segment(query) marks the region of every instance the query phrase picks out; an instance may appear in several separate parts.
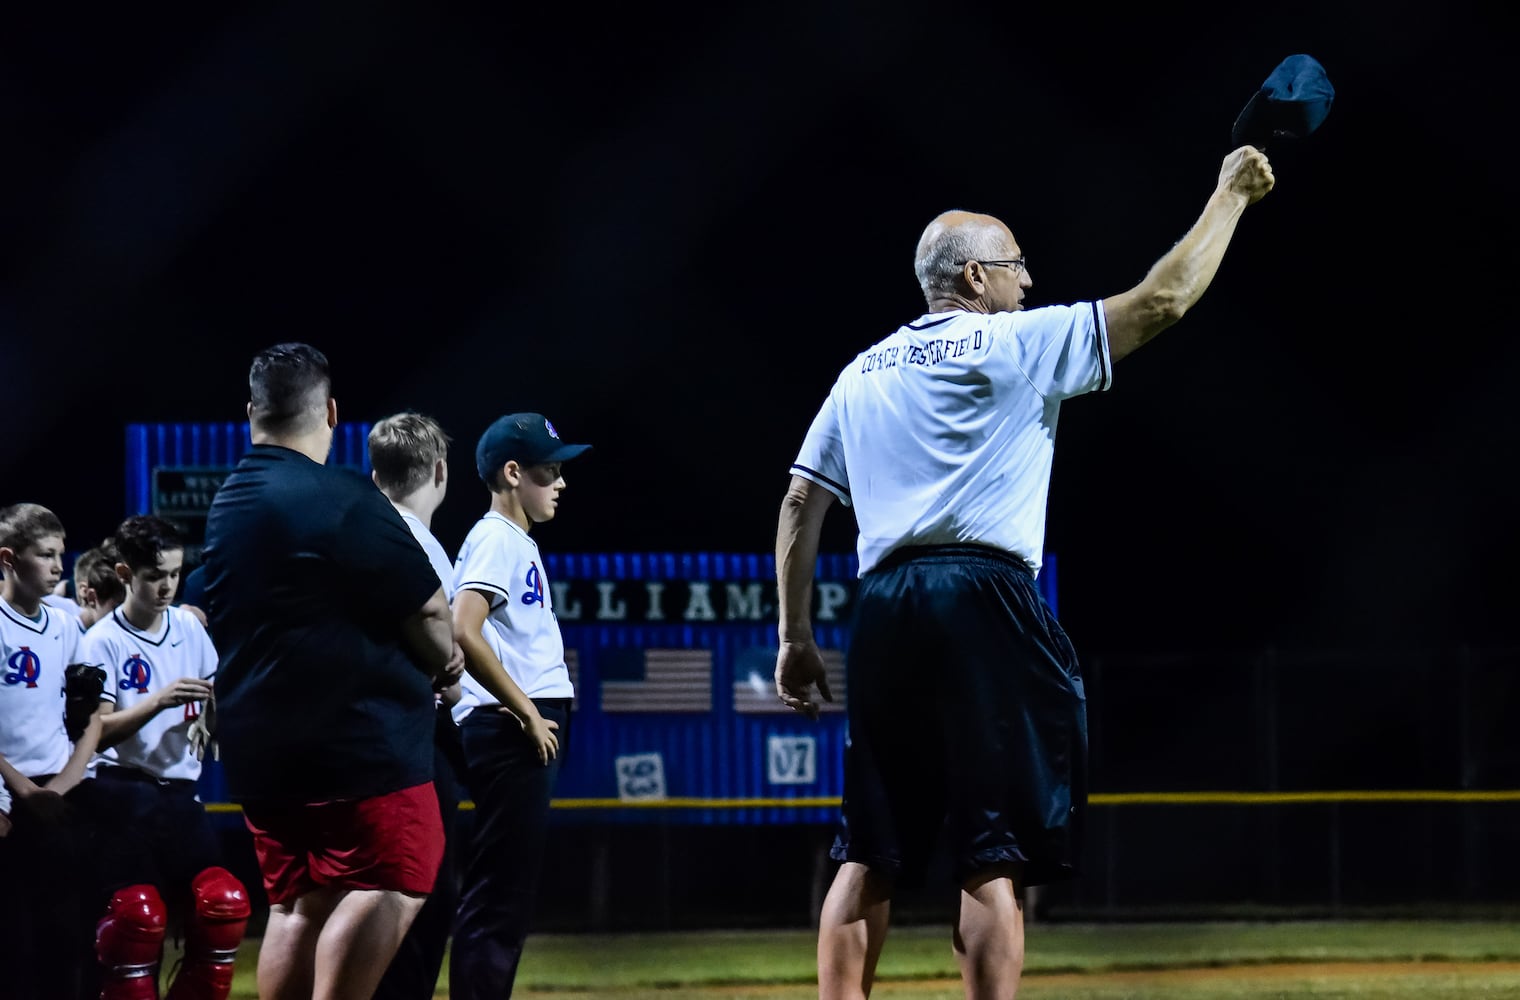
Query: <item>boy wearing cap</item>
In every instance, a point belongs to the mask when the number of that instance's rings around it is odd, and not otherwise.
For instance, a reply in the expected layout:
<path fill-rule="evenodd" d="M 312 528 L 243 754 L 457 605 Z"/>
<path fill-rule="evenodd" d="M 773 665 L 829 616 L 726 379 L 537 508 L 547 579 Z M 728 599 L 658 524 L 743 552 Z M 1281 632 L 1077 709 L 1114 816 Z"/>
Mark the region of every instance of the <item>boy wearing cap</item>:
<path fill-rule="evenodd" d="M 509 996 L 527 935 L 573 690 L 542 557 L 529 534 L 534 524 L 553 519 L 564 483 L 561 464 L 587 451 L 588 445 L 563 443 L 552 424 L 539 413 L 518 413 L 500 417 L 482 434 L 476 449 L 477 471 L 491 492 L 490 508 L 468 533 L 454 566 L 453 633 L 464 654 L 465 670 L 454 718 L 459 722 L 466 764 L 465 781 L 475 805 L 473 836 L 465 851 L 465 868 L 450 960 L 450 982 L 455 1000 Z"/>

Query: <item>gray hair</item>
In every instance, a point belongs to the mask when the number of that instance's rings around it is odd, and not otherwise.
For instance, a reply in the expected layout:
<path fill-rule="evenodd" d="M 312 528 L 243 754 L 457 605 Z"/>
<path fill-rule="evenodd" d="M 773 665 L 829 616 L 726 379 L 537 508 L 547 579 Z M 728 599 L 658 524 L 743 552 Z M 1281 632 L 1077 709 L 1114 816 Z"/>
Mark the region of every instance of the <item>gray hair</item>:
<path fill-rule="evenodd" d="M 926 299 L 931 300 L 937 295 L 954 291 L 956 278 L 960 275 L 965 261 L 995 259 L 1003 252 L 1006 237 L 1003 229 L 994 221 L 966 221 L 949 227 L 937 219 L 927 227 L 918 245 L 914 263 L 915 274 Z"/>

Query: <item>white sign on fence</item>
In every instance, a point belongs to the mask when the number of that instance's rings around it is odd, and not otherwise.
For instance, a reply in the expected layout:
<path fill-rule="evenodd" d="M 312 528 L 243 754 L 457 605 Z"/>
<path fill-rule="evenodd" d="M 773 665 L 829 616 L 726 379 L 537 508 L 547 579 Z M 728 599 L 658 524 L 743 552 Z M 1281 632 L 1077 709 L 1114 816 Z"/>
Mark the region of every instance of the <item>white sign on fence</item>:
<path fill-rule="evenodd" d="M 616 756 L 615 765 L 619 800 L 626 801 L 660 800 L 667 797 L 662 755 L 657 752 Z"/>
<path fill-rule="evenodd" d="M 817 757 L 816 740 L 813 736 L 787 736 L 773 735 L 768 738 L 767 775 L 769 783 L 788 785 L 810 784 L 816 781 L 816 761 Z"/>

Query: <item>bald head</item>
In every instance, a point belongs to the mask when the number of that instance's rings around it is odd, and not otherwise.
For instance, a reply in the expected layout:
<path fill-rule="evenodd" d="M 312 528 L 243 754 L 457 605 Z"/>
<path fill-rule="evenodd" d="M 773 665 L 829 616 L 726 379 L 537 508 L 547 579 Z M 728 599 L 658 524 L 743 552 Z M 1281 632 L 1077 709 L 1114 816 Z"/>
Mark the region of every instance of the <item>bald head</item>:
<path fill-rule="evenodd" d="M 970 260 L 1002 259 L 1014 244 L 1011 232 L 1007 226 L 993 216 L 959 210 L 943 212 L 928 224 L 919 241 L 915 258 L 915 272 L 926 300 L 930 301 L 956 291 L 956 279 L 961 275 L 964 262 Z"/>

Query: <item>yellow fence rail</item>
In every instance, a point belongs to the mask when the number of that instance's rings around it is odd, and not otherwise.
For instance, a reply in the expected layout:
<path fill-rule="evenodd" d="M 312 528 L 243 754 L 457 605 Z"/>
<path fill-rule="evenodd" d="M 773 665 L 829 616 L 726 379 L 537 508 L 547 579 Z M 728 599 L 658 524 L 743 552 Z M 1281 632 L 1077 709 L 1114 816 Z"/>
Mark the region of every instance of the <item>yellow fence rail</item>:
<path fill-rule="evenodd" d="M 1089 796 L 1090 806 L 1192 805 L 1280 805 L 1330 803 L 1489 803 L 1520 802 L 1520 789 L 1506 790 L 1342 790 L 1278 792 L 1204 791 L 1182 792 L 1096 793 Z M 707 798 L 673 797 L 647 800 L 625 800 L 614 798 L 582 798 L 553 800 L 552 808 L 564 810 L 628 809 L 641 810 L 792 808 L 832 808 L 841 805 L 838 797 Z M 240 812 L 236 803 L 212 802 L 205 805 L 209 813 Z M 460 809 L 474 809 L 473 802 L 464 801 Z"/>

